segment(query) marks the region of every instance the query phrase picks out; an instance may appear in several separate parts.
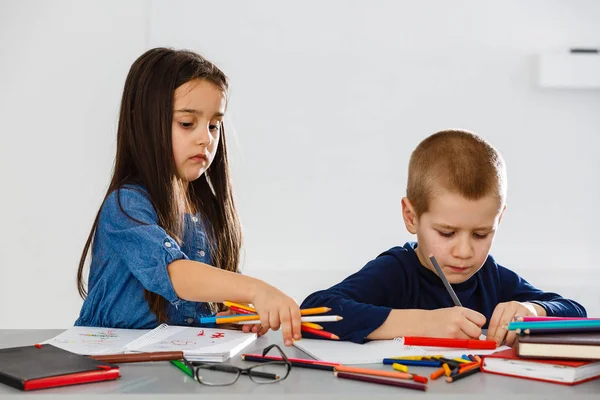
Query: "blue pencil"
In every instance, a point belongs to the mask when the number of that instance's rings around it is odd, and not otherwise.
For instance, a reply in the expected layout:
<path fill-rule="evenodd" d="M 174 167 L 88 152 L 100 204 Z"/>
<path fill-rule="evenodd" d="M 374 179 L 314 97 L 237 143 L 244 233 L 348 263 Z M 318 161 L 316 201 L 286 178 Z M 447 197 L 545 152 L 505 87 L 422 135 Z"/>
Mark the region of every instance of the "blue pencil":
<path fill-rule="evenodd" d="M 442 363 L 440 361 L 426 360 L 418 360 L 398 359 L 387 358 L 383 359 L 383 364 L 390 365 L 396 363 L 401 364 L 407 366 L 413 366 L 434 367 L 440 367 Z"/>

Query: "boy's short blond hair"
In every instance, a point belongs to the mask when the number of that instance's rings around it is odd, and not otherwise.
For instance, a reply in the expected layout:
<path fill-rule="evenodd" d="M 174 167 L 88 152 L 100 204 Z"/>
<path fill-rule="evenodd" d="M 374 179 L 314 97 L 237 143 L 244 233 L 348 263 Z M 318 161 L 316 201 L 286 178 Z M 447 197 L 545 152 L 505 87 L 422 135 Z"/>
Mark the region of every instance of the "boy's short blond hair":
<path fill-rule="evenodd" d="M 423 140 L 412 153 L 409 164 L 407 190 L 407 197 L 418 216 L 428 211 L 432 196 L 444 190 L 459 194 L 470 200 L 476 200 L 490 194 L 498 197 L 500 210 L 504 205 L 506 196 L 506 170 L 504 161 L 499 152 L 490 144 L 482 138 L 466 130 L 445 130 L 436 133 Z"/>

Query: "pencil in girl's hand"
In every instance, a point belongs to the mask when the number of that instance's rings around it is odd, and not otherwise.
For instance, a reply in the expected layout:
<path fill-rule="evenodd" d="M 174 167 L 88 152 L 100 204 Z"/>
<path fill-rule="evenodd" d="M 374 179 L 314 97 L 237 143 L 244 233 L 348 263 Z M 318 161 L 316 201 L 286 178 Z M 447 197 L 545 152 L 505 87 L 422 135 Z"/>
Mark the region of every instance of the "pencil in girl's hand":
<path fill-rule="evenodd" d="M 238 318 L 221 318 L 217 317 L 212 320 L 208 320 L 214 317 L 201 318 L 201 323 L 212 323 L 221 324 L 225 323 L 248 324 L 260 324 L 260 320 L 255 316 L 243 316 Z M 335 322 L 339 321 L 344 318 L 340 316 L 329 315 L 327 316 L 313 316 L 301 317 L 301 322 Z"/>
<path fill-rule="evenodd" d="M 310 333 L 314 335 L 334 340 L 339 340 L 339 336 L 336 335 L 332 333 L 321 330 L 310 328 L 306 326 L 302 325 L 300 329 L 304 332 Z"/>
<path fill-rule="evenodd" d="M 308 315 L 321 314 L 327 312 L 332 309 L 328 307 L 314 307 L 316 308 L 301 309 L 301 315 Z M 234 308 L 240 310 L 244 310 L 252 313 L 256 313 L 256 310 L 252 307 L 228 301 L 224 301 L 223 304 L 230 308 Z"/>
<path fill-rule="evenodd" d="M 310 328 L 320 330 L 321 330 L 324 328 L 320 325 L 315 323 L 309 322 L 302 322 L 301 325 Z"/>
<path fill-rule="evenodd" d="M 456 294 L 444 274 L 441 268 L 433 255 L 430 255 L 429 258 L 443 283 L 451 297 L 455 305 L 455 306 L 462 307 L 462 305 Z"/>

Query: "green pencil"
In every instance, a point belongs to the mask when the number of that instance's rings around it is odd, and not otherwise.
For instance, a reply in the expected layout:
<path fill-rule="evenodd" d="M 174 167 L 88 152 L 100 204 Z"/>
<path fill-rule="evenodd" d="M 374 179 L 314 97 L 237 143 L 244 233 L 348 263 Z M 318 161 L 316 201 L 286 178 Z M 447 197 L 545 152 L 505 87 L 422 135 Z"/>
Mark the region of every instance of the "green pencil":
<path fill-rule="evenodd" d="M 176 360 L 171 360 L 170 362 L 177 367 L 182 371 L 192 378 L 194 377 L 193 374 L 185 364 L 180 361 Z"/>

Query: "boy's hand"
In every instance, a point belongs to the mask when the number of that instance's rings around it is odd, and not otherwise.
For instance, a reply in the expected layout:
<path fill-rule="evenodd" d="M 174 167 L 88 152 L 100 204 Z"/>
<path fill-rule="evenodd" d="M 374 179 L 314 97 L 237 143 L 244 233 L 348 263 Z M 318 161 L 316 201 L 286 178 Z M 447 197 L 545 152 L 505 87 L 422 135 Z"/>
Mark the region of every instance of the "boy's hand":
<path fill-rule="evenodd" d="M 499 303 L 496 307 L 492 315 L 488 329 L 487 339 L 496 341 L 497 345 L 500 345 L 504 340 L 506 345 L 511 346 L 514 344 L 517 335 L 515 331 L 508 331 L 508 324 L 513 320 L 515 316 L 537 316 L 538 314 L 535 307 L 532 303 L 522 303 L 515 301 L 511 301 L 509 302 Z"/>
<path fill-rule="evenodd" d="M 485 316 L 475 311 L 462 307 L 453 307 L 428 311 L 425 331 L 425 336 L 467 339 L 478 339 L 482 332 L 481 327 L 485 324 L 486 320 Z"/>
<path fill-rule="evenodd" d="M 285 294 L 276 288 L 263 282 L 256 290 L 252 303 L 260 316 L 261 322 L 261 327 L 258 333 L 260 335 L 265 334 L 269 329 L 278 330 L 281 326 L 285 346 L 292 346 L 292 339 L 301 339 L 301 315 L 299 307 L 295 300 Z"/>

